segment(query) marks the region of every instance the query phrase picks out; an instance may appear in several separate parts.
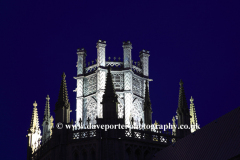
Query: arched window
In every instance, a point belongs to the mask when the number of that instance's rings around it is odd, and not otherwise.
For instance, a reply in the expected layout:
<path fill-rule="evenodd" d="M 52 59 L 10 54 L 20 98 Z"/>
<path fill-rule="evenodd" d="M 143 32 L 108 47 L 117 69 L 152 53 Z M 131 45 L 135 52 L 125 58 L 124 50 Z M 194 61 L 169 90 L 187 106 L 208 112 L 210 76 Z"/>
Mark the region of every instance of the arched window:
<path fill-rule="evenodd" d="M 82 152 L 82 158 L 83 160 L 87 160 L 88 156 L 87 158 L 87 152 L 88 151 L 84 150 Z"/>
<path fill-rule="evenodd" d="M 135 155 L 134 159 L 136 160 L 140 160 L 141 158 L 141 153 L 140 149 L 138 149 L 135 151 Z"/>
<path fill-rule="evenodd" d="M 134 126 L 138 126 L 142 123 L 140 123 L 142 118 L 143 123 L 144 121 L 144 115 L 142 103 L 143 102 L 139 101 L 136 97 L 133 102 L 133 108 L 131 109 L 131 113 L 130 120 L 130 122 L 133 116 L 134 122 Z"/>
<path fill-rule="evenodd" d="M 95 149 L 92 149 L 91 154 L 91 160 L 96 160 L 96 154 L 94 150 Z"/>
<path fill-rule="evenodd" d="M 146 160 L 150 159 L 149 155 L 149 151 L 147 149 L 144 153 L 144 160 Z"/>
<path fill-rule="evenodd" d="M 73 156 L 73 160 L 79 160 L 79 156 L 77 152 L 74 152 Z"/>
<path fill-rule="evenodd" d="M 125 156 L 125 160 L 130 160 L 131 158 L 131 151 L 129 147 L 126 151 Z"/>

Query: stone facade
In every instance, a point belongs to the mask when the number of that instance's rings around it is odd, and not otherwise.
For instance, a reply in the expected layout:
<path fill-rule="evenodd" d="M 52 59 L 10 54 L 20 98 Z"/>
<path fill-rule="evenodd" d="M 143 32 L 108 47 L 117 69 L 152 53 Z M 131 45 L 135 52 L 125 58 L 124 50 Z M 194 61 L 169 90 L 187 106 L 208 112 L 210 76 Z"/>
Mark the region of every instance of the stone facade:
<path fill-rule="evenodd" d="M 66 76 L 63 72 L 58 101 L 55 106 L 55 127 L 53 127 L 53 117 L 50 116 L 50 110 L 49 95 L 46 99 L 45 116 L 43 124 L 43 137 L 41 140 L 41 131 L 39 127 L 37 108 L 37 104 L 34 103 L 33 115 L 30 127 L 28 131 L 28 148 L 27 159 L 31 160 L 109 160 L 136 159 L 140 160 L 145 159 L 152 159 L 154 154 L 175 142 L 182 137 L 179 131 L 173 130 L 172 132 L 161 129 L 150 129 L 132 128 L 128 125 L 141 126 L 145 124 L 152 125 L 152 111 L 149 93 L 149 51 L 143 50 L 140 53 L 140 62 L 133 62 L 131 56 L 132 43 L 128 42 L 123 42 L 123 61 L 114 57 L 112 61 L 110 58 L 106 62 L 105 53 L 106 41 L 99 40 L 97 43 L 97 59 L 94 65 L 94 61 L 86 67 L 86 49 L 77 49 L 78 60 L 77 63 L 77 86 L 75 90 L 76 94 L 76 122 L 70 122 L 70 104 L 68 98 L 67 86 L 65 78 Z M 178 116 L 179 120 L 189 118 L 189 110 L 184 108 L 186 105 L 184 90 L 182 81 L 180 85 Z M 116 129 L 90 128 L 86 126 L 93 125 L 117 125 Z M 177 121 L 180 125 L 184 121 Z M 77 128 L 73 126 L 82 126 L 82 128 Z M 122 125 L 128 126 L 123 129 Z M 175 124 L 175 117 L 172 122 Z"/>

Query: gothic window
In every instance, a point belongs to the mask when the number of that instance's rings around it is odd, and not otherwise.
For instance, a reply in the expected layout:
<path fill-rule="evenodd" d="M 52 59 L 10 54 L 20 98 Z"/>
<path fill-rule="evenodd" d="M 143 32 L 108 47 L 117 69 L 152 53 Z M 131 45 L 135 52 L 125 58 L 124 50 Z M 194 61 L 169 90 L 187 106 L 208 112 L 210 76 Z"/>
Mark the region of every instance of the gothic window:
<path fill-rule="evenodd" d="M 123 112 L 123 106 L 120 104 L 118 104 L 118 118 L 123 118 L 124 113 Z"/>
<path fill-rule="evenodd" d="M 112 74 L 113 82 L 115 89 L 116 90 L 123 90 L 123 74 Z"/>
<path fill-rule="evenodd" d="M 140 101 L 136 98 L 133 102 L 133 107 L 131 111 L 131 117 L 130 115 L 131 120 L 133 116 L 134 121 L 134 125 L 138 126 L 138 125 L 142 124 L 140 123 L 142 118 L 143 123 L 144 121 L 144 115 L 142 107 L 142 102 Z"/>
<path fill-rule="evenodd" d="M 90 121 L 89 123 L 94 124 L 96 124 L 96 119 L 95 121 L 97 114 L 97 104 L 95 99 L 91 98 L 86 107 L 85 106 L 84 117 L 85 125 L 89 124 L 88 123 L 87 121 L 89 117 Z"/>
<path fill-rule="evenodd" d="M 76 151 L 75 153 L 74 151 L 73 160 L 79 160 L 79 157 Z"/>
<path fill-rule="evenodd" d="M 88 151 L 84 150 L 82 152 L 82 158 L 83 160 L 87 160 L 88 159 L 87 152 Z"/>
<path fill-rule="evenodd" d="M 91 155 L 91 160 L 96 160 L 96 154 L 94 150 L 92 148 Z"/>
<path fill-rule="evenodd" d="M 119 101 L 118 108 L 118 118 L 123 118 L 124 114 L 124 105 L 123 94 L 117 94 L 118 96 L 118 103 Z"/>
<path fill-rule="evenodd" d="M 84 94 L 85 96 L 93 93 L 96 92 L 96 75 L 89 77 L 84 79 Z"/>
<path fill-rule="evenodd" d="M 144 159 L 150 159 L 149 155 L 149 151 L 147 149 L 144 153 Z"/>
<path fill-rule="evenodd" d="M 125 160 L 130 160 L 131 155 L 131 151 L 129 147 L 126 151 L 125 156 Z"/>
<path fill-rule="evenodd" d="M 142 82 L 140 79 L 133 77 L 133 93 L 140 96 L 144 96 L 142 94 L 142 85 L 143 87 Z"/>
<path fill-rule="evenodd" d="M 141 158 L 141 153 L 140 149 L 137 149 L 135 152 L 135 158 L 133 159 L 137 160 L 140 160 Z"/>

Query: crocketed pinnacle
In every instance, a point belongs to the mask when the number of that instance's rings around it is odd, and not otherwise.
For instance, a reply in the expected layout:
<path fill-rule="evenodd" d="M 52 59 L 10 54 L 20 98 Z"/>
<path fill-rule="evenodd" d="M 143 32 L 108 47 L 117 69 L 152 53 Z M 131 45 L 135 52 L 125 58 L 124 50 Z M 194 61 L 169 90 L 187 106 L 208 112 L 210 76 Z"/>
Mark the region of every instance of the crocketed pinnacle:
<path fill-rule="evenodd" d="M 108 70 L 106 82 L 105 91 L 103 97 L 102 103 L 111 102 L 118 102 L 117 98 L 119 97 L 116 95 L 113 83 L 111 72 L 111 68 L 109 65 Z"/>
<path fill-rule="evenodd" d="M 50 106 L 49 99 L 50 101 L 49 95 L 47 95 L 46 100 L 45 110 L 44 113 L 44 117 L 43 121 L 49 121 L 50 123 Z"/>
<path fill-rule="evenodd" d="M 58 100 L 56 104 L 55 109 L 56 110 L 60 108 L 70 108 L 70 105 L 68 97 L 67 87 L 65 78 L 66 76 L 64 72 L 63 71 L 61 84 L 60 88 Z"/>
<path fill-rule="evenodd" d="M 36 100 L 33 104 L 33 106 L 34 106 L 32 115 L 31 122 L 29 130 L 29 132 L 35 133 L 38 129 L 39 131 L 39 121 L 38 116 L 37 105 Z"/>
<path fill-rule="evenodd" d="M 187 102 L 183 86 L 183 83 L 181 79 L 179 84 L 180 84 L 179 96 L 178 107 L 178 111 L 184 111 L 188 110 Z"/>
<path fill-rule="evenodd" d="M 148 81 L 146 81 L 145 86 L 146 86 L 145 89 L 145 97 L 144 106 L 144 110 L 149 109 L 152 111 L 150 98 L 148 86 Z"/>

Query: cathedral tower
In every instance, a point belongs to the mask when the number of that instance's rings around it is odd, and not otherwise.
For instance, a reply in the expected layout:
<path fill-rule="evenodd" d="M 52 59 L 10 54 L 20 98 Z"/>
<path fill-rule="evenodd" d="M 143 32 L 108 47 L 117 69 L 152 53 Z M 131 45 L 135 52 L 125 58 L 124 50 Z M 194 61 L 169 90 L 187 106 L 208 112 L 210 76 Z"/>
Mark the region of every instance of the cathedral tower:
<path fill-rule="evenodd" d="M 86 125 L 89 117 L 91 124 L 96 124 L 95 117 L 103 118 L 103 107 L 101 103 L 102 101 L 105 87 L 107 71 L 107 67 L 110 66 L 111 68 L 111 72 L 114 88 L 118 97 L 118 118 L 124 118 L 126 124 L 130 124 L 130 120 L 134 118 L 135 125 L 139 125 L 142 118 L 144 122 L 144 112 L 145 90 L 145 83 L 149 81 L 149 75 L 148 71 L 149 65 L 148 59 L 149 55 L 149 51 L 144 50 L 140 52 L 140 59 L 137 63 L 132 60 L 132 46 L 131 41 L 123 42 L 123 59 L 114 57 L 113 56 L 112 60 L 110 56 L 106 61 L 106 41 L 99 40 L 96 47 L 97 49 L 97 57 L 96 61 L 87 62 L 88 66 L 85 65 L 86 53 L 85 49 L 78 49 L 77 52 L 78 57 L 77 66 L 77 77 L 74 78 L 77 80 L 77 86 L 75 90 L 77 103 L 76 110 L 76 124 L 80 119 L 83 121 L 83 125 Z"/>

